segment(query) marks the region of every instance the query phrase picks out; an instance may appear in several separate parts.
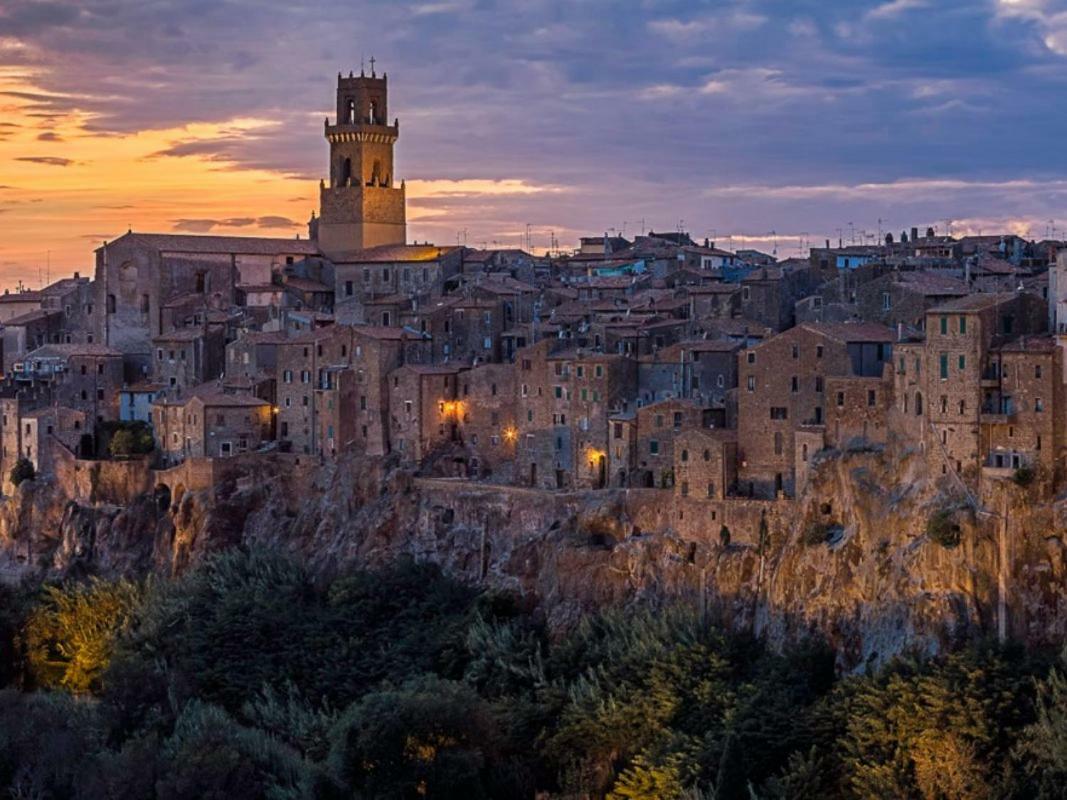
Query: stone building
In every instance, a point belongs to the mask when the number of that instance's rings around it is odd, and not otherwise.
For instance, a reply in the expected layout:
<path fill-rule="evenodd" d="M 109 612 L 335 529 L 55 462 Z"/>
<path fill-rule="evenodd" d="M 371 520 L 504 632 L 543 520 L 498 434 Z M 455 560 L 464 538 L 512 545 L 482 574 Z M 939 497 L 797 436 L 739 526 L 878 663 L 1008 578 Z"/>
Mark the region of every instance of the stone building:
<path fill-rule="evenodd" d="M 344 261 L 346 254 L 383 245 L 402 245 L 406 240 L 405 188 L 402 181 L 397 185 L 394 167 L 394 147 L 399 135 L 399 121 L 388 122 L 388 82 L 385 74 L 379 78 L 372 72 L 372 76 L 338 76 L 335 123 L 331 125 L 327 118 L 325 125 L 325 135 L 330 147 L 329 185 L 320 185 L 320 217 L 311 223 L 314 236 L 323 254 L 335 261 Z"/>
<path fill-rule="evenodd" d="M 992 348 L 981 382 L 983 398 L 980 419 L 980 457 L 984 476 L 1007 477 L 1022 467 L 1035 468 L 1048 478 L 1062 480 L 1064 475 L 1064 393 L 1062 350 L 1051 336 L 1024 336 Z"/>
<path fill-rule="evenodd" d="M 675 481 L 675 440 L 683 431 L 706 428 L 709 419 L 706 410 L 699 404 L 689 400 L 673 399 L 662 401 L 637 409 L 635 438 L 629 468 L 631 485 L 661 488 L 673 488 Z"/>
<path fill-rule="evenodd" d="M 123 384 L 123 355 L 118 351 L 99 344 L 51 344 L 32 351 L 10 371 L 9 379 L 19 388 L 33 388 L 44 392 L 49 403 L 68 407 L 84 414 L 90 425 L 98 421 L 119 419 L 118 393 Z"/>
<path fill-rule="evenodd" d="M 674 491 L 679 496 L 721 501 L 733 492 L 737 479 L 737 432 L 732 430 L 700 428 L 683 430 L 676 435 L 674 442 Z"/>
<path fill-rule="evenodd" d="M 402 310 L 416 307 L 428 298 L 444 294 L 447 283 L 461 273 L 463 250 L 459 247 L 441 247 L 425 244 L 398 244 L 376 247 L 354 253 L 335 264 L 335 313 L 339 322 L 394 326 L 400 322 L 396 315 Z M 382 308 L 376 308 L 375 301 L 389 300 Z"/>
<path fill-rule="evenodd" d="M 883 324 L 894 328 L 899 325 L 920 330 L 924 328 L 926 312 L 931 308 L 952 300 L 962 298 L 970 293 L 966 284 L 960 279 L 932 272 L 913 271 L 909 272 L 892 272 L 858 286 L 855 293 L 857 316 L 863 320 Z"/>
<path fill-rule="evenodd" d="M 635 360 L 620 355 L 580 350 L 551 351 L 556 342 L 545 340 L 518 352 L 516 356 L 517 414 L 518 438 L 516 460 L 518 479 L 529 485 L 548 488 L 602 488 L 608 484 L 608 419 L 611 414 L 627 409 L 636 393 L 637 370 Z"/>
<path fill-rule="evenodd" d="M 797 301 L 811 294 L 819 282 L 819 273 L 806 262 L 797 263 L 783 262 L 780 266 L 759 268 L 746 275 L 741 282 L 741 316 L 780 332 L 794 324 L 794 312 Z"/>
<path fill-rule="evenodd" d="M 176 400 L 164 399 L 156 401 L 153 406 L 153 424 L 157 445 L 165 462 L 174 465 L 188 458 L 224 458 L 256 450 L 272 438 L 272 408 L 266 401 L 246 395 L 223 394 L 213 383 L 194 390 L 184 398 Z"/>
<path fill-rule="evenodd" d="M 868 323 L 802 324 L 740 354 L 738 402 L 739 477 L 742 491 L 760 497 L 775 497 L 780 491 L 792 496 L 795 490 L 797 440 L 795 434 L 801 426 L 825 427 L 827 419 L 827 379 L 831 377 L 880 377 L 892 355 L 893 332 L 884 327 Z"/>
<path fill-rule="evenodd" d="M 465 446 L 469 454 L 468 473 L 474 477 L 489 476 L 496 482 L 508 482 L 512 480 L 518 433 L 516 422 L 516 370 L 513 364 L 481 364 L 460 374 L 459 400 L 465 405 L 460 430 Z"/>
<path fill-rule="evenodd" d="M 225 346 L 223 329 L 217 327 L 213 329 L 204 327 L 181 329 L 153 337 L 152 342 L 154 350 L 151 381 L 161 385 L 175 397 L 179 397 L 189 389 L 220 377 L 225 367 Z"/>
<path fill-rule="evenodd" d="M 898 360 L 895 384 L 903 390 L 901 412 L 910 400 L 911 413 L 922 418 L 923 430 L 919 432 L 932 468 L 942 474 L 952 473 L 972 486 L 977 480 L 982 458 L 978 427 L 984 405 L 992 414 L 1009 407 L 992 392 L 987 405 L 983 381 L 991 381 L 989 355 L 992 348 L 1024 334 L 1042 332 L 1047 322 L 1046 306 L 1041 299 L 1028 294 L 971 294 L 929 310 L 926 315 L 926 340 L 915 361 Z"/>
<path fill-rule="evenodd" d="M 393 449 L 410 463 L 418 464 L 446 444 L 461 444 L 461 424 L 469 412 L 469 401 L 458 397 L 460 376 L 465 368 L 459 365 L 430 365 L 408 364 L 392 372 L 390 376 L 390 387 L 392 402 L 390 417 L 390 437 Z"/>
<path fill-rule="evenodd" d="M 239 284 L 267 285 L 284 265 L 317 253 L 316 245 L 308 240 L 246 237 L 129 233 L 97 249 L 93 322 L 95 341 L 119 349 L 135 371 L 147 376 L 150 366 L 152 349 L 151 338 L 172 330 L 177 306 L 194 308 L 197 313 L 207 307 L 228 307 L 234 303 L 236 289 Z"/>
<path fill-rule="evenodd" d="M 21 455 L 29 460 L 33 465 L 37 475 L 53 475 L 55 446 L 63 447 L 73 453 L 79 453 L 82 437 L 86 432 L 87 422 L 85 412 L 63 406 L 46 406 L 23 414 L 18 422 L 21 429 Z M 6 470 L 5 481 L 10 473 L 10 468 Z"/>

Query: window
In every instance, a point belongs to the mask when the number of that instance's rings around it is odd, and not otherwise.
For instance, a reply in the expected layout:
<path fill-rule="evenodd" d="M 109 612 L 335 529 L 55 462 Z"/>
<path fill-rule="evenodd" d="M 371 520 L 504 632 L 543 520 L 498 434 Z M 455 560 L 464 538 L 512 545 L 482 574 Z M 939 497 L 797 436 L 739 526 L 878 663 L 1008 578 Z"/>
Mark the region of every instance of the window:
<path fill-rule="evenodd" d="M 751 298 L 750 287 L 746 286 L 742 288 L 742 300 L 748 302 Z"/>
<path fill-rule="evenodd" d="M 602 378 L 604 373 L 603 366 L 598 364 L 594 368 L 594 374 L 596 378 Z"/>
<path fill-rule="evenodd" d="M 798 376 L 791 376 L 791 393 L 799 393 L 799 380 Z"/>
<path fill-rule="evenodd" d="M 747 391 L 751 392 L 755 391 L 756 383 L 754 376 L 748 376 L 747 381 Z"/>
<path fill-rule="evenodd" d="M 788 417 L 788 409 L 784 407 L 770 407 L 770 420 L 786 420 Z"/>
<path fill-rule="evenodd" d="M 747 356 L 747 364 L 755 364 L 756 360 L 756 355 L 754 352 L 750 352 L 746 354 Z"/>
<path fill-rule="evenodd" d="M 673 417 L 673 427 L 677 430 L 682 426 L 683 416 L 682 412 L 674 412 Z"/>
<path fill-rule="evenodd" d="M 654 420 L 656 428 L 663 428 L 664 419 L 662 415 L 656 414 Z"/>
<path fill-rule="evenodd" d="M 774 437 L 774 455 L 782 455 L 783 451 L 783 437 L 781 432 L 775 432 Z"/>
<path fill-rule="evenodd" d="M 877 395 L 875 390 L 868 390 L 867 399 L 867 405 L 870 407 L 875 407 L 877 400 Z"/>
<path fill-rule="evenodd" d="M 815 381 L 815 391 L 821 393 L 824 389 L 824 385 L 822 376 L 816 376 Z"/>
<path fill-rule="evenodd" d="M 688 449 L 682 449 L 680 456 L 681 462 L 688 462 Z"/>
<path fill-rule="evenodd" d="M 822 345 L 816 345 L 816 357 L 820 360 L 823 356 L 824 349 Z"/>
<path fill-rule="evenodd" d="M 885 311 L 889 311 L 892 307 L 892 303 L 891 296 L 889 292 L 882 292 L 882 309 Z"/>
<path fill-rule="evenodd" d="M 651 455 L 658 455 L 660 451 L 659 446 L 659 442 L 656 440 L 650 440 L 649 445 L 649 451 Z"/>
<path fill-rule="evenodd" d="M 681 495 L 686 498 L 689 494 L 689 485 L 687 481 L 681 481 Z"/>
<path fill-rule="evenodd" d="M 965 316 L 960 316 L 958 322 L 958 329 L 960 334 L 966 334 L 967 330 L 967 320 Z"/>
<path fill-rule="evenodd" d="M 940 398 L 940 407 L 941 413 L 947 413 L 948 401 L 947 396 L 943 395 Z"/>
<path fill-rule="evenodd" d="M 1042 398 L 1036 398 L 1034 402 L 1034 410 L 1036 413 L 1040 413 L 1044 411 L 1044 404 Z"/>
<path fill-rule="evenodd" d="M 1039 364 L 1035 366 L 1035 379 L 1042 379 L 1042 366 Z"/>
<path fill-rule="evenodd" d="M 965 414 L 966 410 L 966 400 L 961 399 L 958 405 L 959 413 L 961 416 Z"/>
<path fill-rule="evenodd" d="M 353 296 L 354 290 L 353 281 L 349 280 L 345 281 L 344 290 L 345 296 Z"/>
<path fill-rule="evenodd" d="M 836 393 L 836 403 L 837 407 L 844 407 L 845 403 L 845 393 L 840 391 Z"/>
<path fill-rule="evenodd" d="M 959 355 L 958 360 L 958 369 L 961 371 L 965 370 L 966 366 L 966 359 L 964 355 Z"/>
<path fill-rule="evenodd" d="M 947 316 L 940 316 L 940 332 L 943 336 L 948 334 L 948 320 Z"/>
<path fill-rule="evenodd" d="M 799 347 L 797 344 L 793 344 L 791 349 L 792 353 L 792 359 L 799 359 Z"/>
<path fill-rule="evenodd" d="M 941 353 L 939 357 L 940 375 L 940 380 L 947 380 L 949 371 L 949 358 L 947 353 Z"/>

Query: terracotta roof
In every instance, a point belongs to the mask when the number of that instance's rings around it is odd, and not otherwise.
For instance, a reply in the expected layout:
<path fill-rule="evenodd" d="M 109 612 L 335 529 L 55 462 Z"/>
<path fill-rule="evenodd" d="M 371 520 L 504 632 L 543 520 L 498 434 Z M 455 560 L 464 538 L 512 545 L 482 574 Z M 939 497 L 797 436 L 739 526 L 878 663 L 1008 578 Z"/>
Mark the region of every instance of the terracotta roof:
<path fill-rule="evenodd" d="M 40 309 L 23 313 L 12 318 L 3 324 L 6 326 L 15 327 L 28 324 L 49 318 L 53 316 L 59 316 L 63 313 L 59 310 L 52 310 Z"/>
<path fill-rule="evenodd" d="M 1058 345 L 1052 336 L 1036 335 L 1032 336 L 1022 336 L 992 349 L 1001 352 L 1054 352 Z"/>
<path fill-rule="evenodd" d="M 467 365 L 436 365 L 408 364 L 398 369 L 406 369 L 421 375 L 446 375 L 455 374 L 469 368 Z"/>
<path fill-rule="evenodd" d="M 35 291 L 13 292 L 5 292 L 0 295 L 0 303 L 12 303 L 35 302 L 41 300 L 41 292 Z"/>
<path fill-rule="evenodd" d="M 843 342 L 892 342 L 896 339 L 894 331 L 885 326 L 873 323 L 862 322 L 846 323 L 805 323 L 799 326 L 825 335 Z"/>
<path fill-rule="evenodd" d="M 294 288 L 299 291 L 312 292 L 333 292 L 333 287 L 312 279 L 300 277 L 290 277 L 285 280 L 285 286 Z"/>
<path fill-rule="evenodd" d="M 203 337 L 204 333 L 200 328 L 182 328 L 152 337 L 152 341 L 167 342 L 167 341 L 190 342 Z"/>
<path fill-rule="evenodd" d="M 122 353 L 120 351 L 102 344 L 74 343 L 62 343 L 60 344 L 46 344 L 28 353 L 26 359 L 55 357 L 66 358 L 74 356 L 107 357 L 121 357 Z"/>
<path fill-rule="evenodd" d="M 380 326 L 368 325 L 355 325 L 353 328 L 354 333 L 371 338 L 386 340 L 400 340 L 406 338 L 416 340 L 423 338 L 430 338 L 419 331 L 405 327 Z"/>
<path fill-rule="evenodd" d="M 366 263 L 429 262 L 437 260 L 452 253 L 460 248 L 456 246 L 446 246 L 442 247 L 427 244 L 397 245 L 386 245 L 343 253 L 333 260 L 337 263 L 356 264 Z"/>
<path fill-rule="evenodd" d="M 284 254 L 317 255 L 319 251 L 316 243 L 308 239 L 199 235 L 136 233 L 129 232 L 104 246 L 97 248 L 97 252 L 120 242 L 138 244 L 162 252 L 189 253 L 210 253 L 280 255 Z"/>
<path fill-rule="evenodd" d="M 1002 293 L 978 293 L 959 298 L 929 309 L 927 313 L 956 312 L 977 312 L 1010 301 L 1018 296 L 1014 293 Z"/>

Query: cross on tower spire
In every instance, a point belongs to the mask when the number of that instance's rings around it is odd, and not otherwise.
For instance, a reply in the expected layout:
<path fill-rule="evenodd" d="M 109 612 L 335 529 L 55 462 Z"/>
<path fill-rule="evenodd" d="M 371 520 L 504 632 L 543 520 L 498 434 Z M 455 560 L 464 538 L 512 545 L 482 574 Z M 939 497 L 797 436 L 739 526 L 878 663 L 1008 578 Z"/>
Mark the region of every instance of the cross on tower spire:
<path fill-rule="evenodd" d="M 372 77 L 375 77 L 375 68 L 376 60 L 373 54 L 369 60 L 372 70 Z"/>

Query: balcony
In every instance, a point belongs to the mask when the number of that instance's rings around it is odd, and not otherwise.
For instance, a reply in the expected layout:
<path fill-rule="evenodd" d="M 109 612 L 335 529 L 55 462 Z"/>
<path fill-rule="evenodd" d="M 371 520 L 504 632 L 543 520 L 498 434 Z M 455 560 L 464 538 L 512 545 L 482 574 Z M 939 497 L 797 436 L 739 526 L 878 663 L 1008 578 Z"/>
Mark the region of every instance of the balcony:
<path fill-rule="evenodd" d="M 980 422 L 987 424 L 1013 424 L 1016 420 L 1016 411 L 1013 403 L 1010 398 L 1005 398 L 998 402 L 986 403 L 981 406 L 980 413 Z"/>
<path fill-rule="evenodd" d="M 980 384 L 982 388 L 989 388 L 994 389 L 1000 387 L 1001 377 L 998 368 L 994 365 L 990 365 L 984 369 L 980 377 Z"/>

